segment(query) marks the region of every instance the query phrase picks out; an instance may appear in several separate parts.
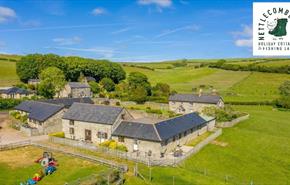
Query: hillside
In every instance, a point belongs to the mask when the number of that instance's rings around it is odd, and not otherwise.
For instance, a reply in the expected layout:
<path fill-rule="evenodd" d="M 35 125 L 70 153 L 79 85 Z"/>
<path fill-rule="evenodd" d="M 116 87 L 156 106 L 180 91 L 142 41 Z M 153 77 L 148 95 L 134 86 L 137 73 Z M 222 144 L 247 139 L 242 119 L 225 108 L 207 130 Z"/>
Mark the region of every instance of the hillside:
<path fill-rule="evenodd" d="M 279 96 L 278 87 L 285 81 L 290 79 L 290 75 L 286 74 L 268 73 L 245 71 L 234 71 L 199 66 L 202 64 L 210 63 L 218 61 L 213 59 L 213 60 L 186 60 L 186 66 L 181 66 L 184 64 L 173 65 L 177 63 L 184 63 L 180 60 L 176 61 L 168 61 L 156 63 L 122 63 L 127 75 L 131 72 L 136 71 L 142 72 L 148 76 L 150 82 L 154 85 L 159 82 L 168 83 L 171 87 L 171 89 L 181 93 L 192 93 L 193 90 L 198 91 L 201 87 L 205 91 L 211 89 L 215 89 L 223 96 L 226 101 L 243 102 L 270 101 L 274 100 Z M 20 82 L 16 74 L 15 64 L 14 60 L 19 60 L 20 56 L 10 55 L 0 55 L 0 86 L 10 86 Z M 227 62 L 236 65 L 248 65 L 252 64 L 259 65 L 268 65 L 277 67 L 290 64 L 290 60 L 280 59 L 228 59 Z"/>

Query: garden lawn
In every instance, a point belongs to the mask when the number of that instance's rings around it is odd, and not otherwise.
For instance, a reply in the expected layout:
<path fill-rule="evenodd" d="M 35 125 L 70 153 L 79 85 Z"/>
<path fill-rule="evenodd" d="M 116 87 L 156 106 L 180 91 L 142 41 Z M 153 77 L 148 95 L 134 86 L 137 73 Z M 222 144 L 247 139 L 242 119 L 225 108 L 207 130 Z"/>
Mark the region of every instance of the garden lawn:
<path fill-rule="evenodd" d="M 224 179 L 228 179 L 227 184 L 250 184 L 252 180 L 254 185 L 285 185 L 290 183 L 290 133 L 290 112 L 276 110 L 269 106 L 235 106 L 237 110 L 250 113 L 250 119 L 242 122 L 232 128 L 223 129 L 223 135 L 218 138 L 214 144 L 210 144 L 199 152 L 188 159 L 177 168 L 167 167 L 153 167 L 152 172 L 153 179 L 152 184 L 172 184 L 173 176 L 175 177 L 175 184 L 226 184 Z M 139 179 L 132 177 L 127 180 L 127 184 L 145 184 Z M 142 166 L 140 170 L 148 179 L 149 172 L 148 167 Z M 226 143 L 226 146 L 217 143 Z"/>
<path fill-rule="evenodd" d="M 20 148 L 6 151 L 0 151 L 0 184 L 7 185 L 15 185 L 25 181 L 30 178 L 42 168 L 40 164 L 33 162 L 42 156 L 43 150 L 38 148 L 32 147 L 24 147 Z M 59 164 L 56 172 L 49 176 L 46 176 L 37 184 L 42 185 L 62 185 L 66 182 L 69 182 L 79 178 L 87 176 L 93 173 L 97 174 L 99 172 L 107 169 L 107 167 L 101 165 L 77 158 L 70 157 L 63 154 L 57 153 L 53 153 L 53 157 L 55 157 Z"/>
<path fill-rule="evenodd" d="M 12 62 L 0 60 L 0 87 L 5 87 L 14 85 L 20 82 L 18 77 L 16 73 L 16 62 Z"/>

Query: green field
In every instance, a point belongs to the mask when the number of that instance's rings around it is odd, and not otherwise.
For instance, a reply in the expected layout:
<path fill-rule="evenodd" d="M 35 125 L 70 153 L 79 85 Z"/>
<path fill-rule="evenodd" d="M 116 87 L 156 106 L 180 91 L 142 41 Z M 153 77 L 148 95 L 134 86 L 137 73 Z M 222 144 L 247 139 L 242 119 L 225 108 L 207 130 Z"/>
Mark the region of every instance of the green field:
<path fill-rule="evenodd" d="M 209 85 L 221 93 L 226 101 L 245 101 L 249 102 L 262 101 L 270 101 L 274 100 L 279 96 L 278 87 L 285 81 L 290 79 L 290 75 L 284 74 L 269 73 L 251 72 L 233 71 L 216 69 L 208 68 L 200 68 L 196 69 L 188 67 L 182 67 L 171 69 L 155 69 L 154 71 L 146 69 L 142 69 L 134 67 L 124 67 L 125 71 L 129 74 L 130 72 L 137 71 L 141 72 L 147 75 L 150 81 L 153 85 L 158 82 L 167 83 L 172 87 L 170 88 L 182 93 L 192 93 L 192 88 L 195 87 L 199 88 L 200 85 Z"/>
<path fill-rule="evenodd" d="M 235 108 L 241 111 L 250 113 L 250 119 L 242 122 L 232 128 L 223 129 L 223 135 L 217 139 L 218 143 L 223 143 L 227 146 L 222 146 L 218 144 L 210 144 L 203 149 L 197 154 L 191 157 L 182 164 L 176 168 L 160 167 L 153 167 L 152 172 L 153 179 L 152 184 L 172 184 L 173 175 L 175 179 L 175 184 L 240 184 L 246 185 L 251 183 L 261 185 L 285 185 L 290 183 L 290 173 L 289 169 L 290 159 L 290 112 L 279 111 L 267 106 L 236 106 Z M 127 180 L 127 184 L 145 184 L 140 179 L 132 178 Z M 147 167 L 141 168 L 142 174 L 148 178 L 149 172 Z M 224 182 L 227 177 L 227 183 Z"/>
<path fill-rule="evenodd" d="M 17 63 L 4 60 L 0 60 L 0 87 L 4 87 L 13 85 L 19 83 L 19 79 L 16 73 L 16 64 Z"/>
<path fill-rule="evenodd" d="M 25 147 L 12 150 L 4 151 L 0 151 L 0 179 L 1 185 L 17 185 L 21 182 L 25 181 L 29 178 L 33 178 L 34 174 L 39 172 L 42 168 L 40 164 L 34 163 L 34 161 L 42 156 L 43 150 L 33 147 Z M 52 153 L 58 162 L 59 165 L 56 172 L 49 176 L 44 177 L 38 184 L 41 185 L 62 185 L 66 182 L 70 182 L 79 178 L 87 176 L 91 174 L 97 174 L 102 171 L 108 169 L 105 166 L 76 158 L 70 157 L 62 154 L 56 153 Z"/>

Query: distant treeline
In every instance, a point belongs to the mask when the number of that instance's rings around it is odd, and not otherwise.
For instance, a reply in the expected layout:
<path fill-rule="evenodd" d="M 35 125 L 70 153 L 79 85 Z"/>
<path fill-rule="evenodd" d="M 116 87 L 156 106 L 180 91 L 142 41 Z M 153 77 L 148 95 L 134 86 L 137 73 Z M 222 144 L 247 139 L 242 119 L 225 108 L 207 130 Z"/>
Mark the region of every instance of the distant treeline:
<path fill-rule="evenodd" d="M 241 71 L 254 71 L 270 73 L 281 73 L 290 74 L 290 65 L 277 66 L 273 66 L 257 65 L 255 63 L 247 65 L 230 64 L 223 60 L 218 61 L 218 62 L 210 64 L 209 67 L 214 68 L 218 68 L 226 70 Z"/>
<path fill-rule="evenodd" d="M 56 67 L 62 70 L 64 73 L 67 81 L 77 81 L 77 80 L 81 74 L 88 76 L 94 77 L 98 81 L 106 77 L 112 79 L 116 83 L 118 83 L 126 77 L 126 74 L 120 64 L 111 62 L 107 60 L 97 60 L 78 57 L 64 57 L 53 54 L 48 54 L 44 55 L 40 54 L 32 54 L 22 57 L 16 64 L 16 70 L 19 77 L 21 81 L 26 82 L 30 79 L 34 79 L 39 77 L 40 72 L 44 69 L 48 67 Z"/>
<path fill-rule="evenodd" d="M 138 68 L 145 69 L 153 71 L 156 69 L 146 66 L 139 65 L 129 64 L 123 64 L 123 66 L 132 67 Z"/>

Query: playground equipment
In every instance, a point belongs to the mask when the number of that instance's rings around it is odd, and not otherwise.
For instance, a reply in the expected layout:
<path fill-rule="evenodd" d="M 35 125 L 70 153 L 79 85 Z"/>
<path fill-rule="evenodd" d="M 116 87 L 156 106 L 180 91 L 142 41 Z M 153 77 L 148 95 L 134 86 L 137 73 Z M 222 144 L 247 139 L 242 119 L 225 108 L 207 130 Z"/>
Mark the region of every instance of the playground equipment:
<path fill-rule="evenodd" d="M 58 166 L 58 164 L 56 160 L 53 157 L 52 153 L 47 152 L 43 152 L 43 156 L 36 160 L 34 161 L 39 164 L 44 168 L 40 169 L 39 173 L 35 173 L 33 177 L 34 178 L 30 178 L 24 183 L 21 182 L 20 185 L 32 185 L 37 184 L 38 180 L 39 181 L 45 176 L 49 175 L 53 173 L 57 170 L 56 166 Z"/>

